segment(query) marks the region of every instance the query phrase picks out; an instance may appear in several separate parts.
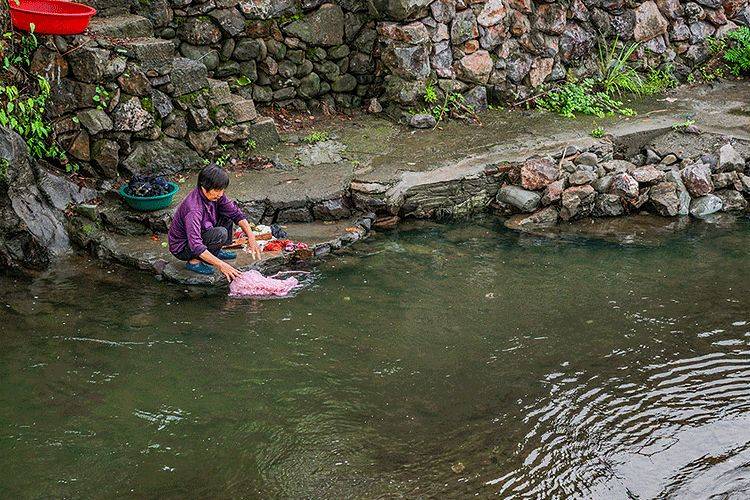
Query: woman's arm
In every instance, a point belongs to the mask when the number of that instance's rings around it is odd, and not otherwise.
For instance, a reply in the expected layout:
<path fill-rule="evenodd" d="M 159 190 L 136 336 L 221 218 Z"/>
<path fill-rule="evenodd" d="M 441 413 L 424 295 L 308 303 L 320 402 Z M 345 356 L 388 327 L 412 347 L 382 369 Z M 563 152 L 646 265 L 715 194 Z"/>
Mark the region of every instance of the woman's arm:
<path fill-rule="evenodd" d="M 230 282 L 241 274 L 241 272 L 229 264 L 214 256 L 210 251 L 206 250 L 198 256 L 203 261 L 216 267 Z"/>
<path fill-rule="evenodd" d="M 255 237 L 249 224 L 246 219 L 243 219 L 238 222 L 239 227 L 246 233 L 248 239 L 248 243 L 246 247 L 246 251 L 250 253 L 253 259 L 261 260 L 261 251 L 256 241 Z"/>

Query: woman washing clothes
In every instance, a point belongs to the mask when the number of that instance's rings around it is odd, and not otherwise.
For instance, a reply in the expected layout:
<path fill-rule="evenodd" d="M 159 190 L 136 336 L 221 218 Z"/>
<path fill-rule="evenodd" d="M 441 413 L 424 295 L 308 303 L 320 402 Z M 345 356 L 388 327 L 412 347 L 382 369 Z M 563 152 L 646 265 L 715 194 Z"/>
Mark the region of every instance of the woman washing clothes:
<path fill-rule="evenodd" d="M 227 198 L 225 191 L 229 184 L 229 174 L 214 163 L 202 169 L 198 177 L 197 185 L 180 204 L 176 211 L 168 233 L 169 250 L 176 258 L 186 262 L 186 269 L 200 274 L 211 275 L 217 268 L 230 282 L 242 273 L 225 261 L 236 259 L 236 253 L 221 248 L 232 242 L 234 224 L 239 225 L 249 239 L 245 250 L 251 254 L 253 259 L 261 259 L 261 252 L 249 224 L 244 214 L 235 203 Z"/>

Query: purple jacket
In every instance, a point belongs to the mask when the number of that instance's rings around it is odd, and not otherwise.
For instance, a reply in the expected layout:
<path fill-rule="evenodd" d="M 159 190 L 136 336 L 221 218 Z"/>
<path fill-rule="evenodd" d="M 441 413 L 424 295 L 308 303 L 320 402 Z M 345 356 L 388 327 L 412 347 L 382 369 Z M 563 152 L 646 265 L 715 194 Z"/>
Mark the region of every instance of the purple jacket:
<path fill-rule="evenodd" d="M 220 215 L 224 216 L 237 223 L 246 218 L 244 214 L 237 206 L 224 195 L 217 202 L 212 202 L 205 198 L 200 188 L 194 188 L 176 209 L 168 234 L 169 248 L 170 252 L 174 254 L 178 253 L 188 246 L 193 255 L 199 255 L 207 249 L 202 240 L 202 232 L 215 226 Z"/>

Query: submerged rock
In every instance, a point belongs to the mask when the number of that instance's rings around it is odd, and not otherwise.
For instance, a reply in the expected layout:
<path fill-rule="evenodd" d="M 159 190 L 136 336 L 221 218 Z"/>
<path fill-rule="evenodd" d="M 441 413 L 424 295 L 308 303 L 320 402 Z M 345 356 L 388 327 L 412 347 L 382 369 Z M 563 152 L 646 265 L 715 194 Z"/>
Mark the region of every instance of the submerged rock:
<path fill-rule="evenodd" d="M 516 215 L 509 218 L 505 223 L 506 227 L 513 229 L 521 229 L 525 227 L 548 227 L 553 226 L 557 223 L 559 215 L 557 209 L 553 207 L 547 207 L 528 215 L 524 214 Z"/>

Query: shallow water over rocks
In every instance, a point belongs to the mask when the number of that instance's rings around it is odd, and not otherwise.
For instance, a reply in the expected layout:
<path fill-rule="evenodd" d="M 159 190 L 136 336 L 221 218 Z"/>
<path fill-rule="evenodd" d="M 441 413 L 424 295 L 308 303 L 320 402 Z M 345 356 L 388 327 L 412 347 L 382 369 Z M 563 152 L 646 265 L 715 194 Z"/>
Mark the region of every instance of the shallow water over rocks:
<path fill-rule="evenodd" d="M 0 492 L 1 496 L 280 497 L 486 496 L 623 498 L 749 496 L 750 385 L 750 267 L 747 262 L 750 224 L 743 218 L 731 224 L 698 222 L 631 242 L 585 233 L 556 237 L 512 232 L 495 219 L 472 225 L 412 224 L 356 245 L 350 253 L 319 268 L 310 286 L 291 299 L 274 301 L 235 300 L 219 295 L 197 296 L 142 276 L 81 261 L 27 283 L 2 278 L 0 373 Z"/>

